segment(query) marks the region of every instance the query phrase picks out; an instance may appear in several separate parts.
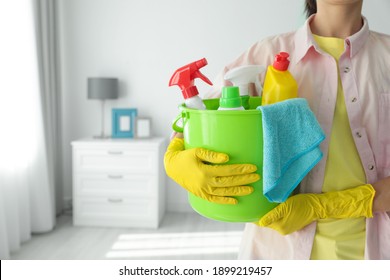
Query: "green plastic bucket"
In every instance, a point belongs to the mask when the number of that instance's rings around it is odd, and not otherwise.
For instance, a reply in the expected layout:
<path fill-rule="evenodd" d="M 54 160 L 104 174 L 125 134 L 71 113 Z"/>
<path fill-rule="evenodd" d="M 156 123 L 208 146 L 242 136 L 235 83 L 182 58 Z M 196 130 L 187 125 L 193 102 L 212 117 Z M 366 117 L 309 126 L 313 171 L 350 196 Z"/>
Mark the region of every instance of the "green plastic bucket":
<path fill-rule="evenodd" d="M 229 162 L 226 164 L 241 163 L 251 163 L 256 165 L 258 169 L 257 173 L 261 175 L 263 160 L 262 122 L 261 111 L 255 109 L 260 105 L 261 97 L 251 97 L 249 100 L 250 106 L 249 110 L 241 111 L 218 111 L 219 103 L 219 99 L 207 99 L 203 100 L 207 110 L 198 110 L 187 108 L 183 105 L 180 106 L 181 113 L 175 121 L 172 127 L 178 132 L 183 132 L 186 150 L 197 146 L 219 152 L 223 152 L 229 155 Z M 257 221 L 265 214 L 275 207 L 278 203 L 270 203 L 263 194 L 262 179 L 250 185 L 254 186 L 254 192 L 246 196 L 236 197 L 239 203 L 235 205 L 228 205 L 209 202 L 190 193 L 189 194 L 189 203 L 194 210 L 203 216 L 211 219 L 228 222 L 253 222 Z M 180 118 L 184 127 L 179 127 L 177 123 Z"/>

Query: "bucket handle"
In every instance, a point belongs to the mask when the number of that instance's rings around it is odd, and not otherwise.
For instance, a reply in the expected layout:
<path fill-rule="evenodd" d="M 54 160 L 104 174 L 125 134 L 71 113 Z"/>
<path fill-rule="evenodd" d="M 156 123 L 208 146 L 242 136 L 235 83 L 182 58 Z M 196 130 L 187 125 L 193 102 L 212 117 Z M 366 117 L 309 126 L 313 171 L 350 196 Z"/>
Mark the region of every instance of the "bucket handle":
<path fill-rule="evenodd" d="M 189 119 L 189 112 L 184 112 L 182 111 L 176 118 L 173 123 L 172 126 L 172 127 L 174 131 L 179 133 L 183 133 L 184 129 L 185 120 L 188 119 Z M 182 123 L 183 127 L 180 127 L 178 124 L 179 120 L 182 120 Z"/>
<path fill-rule="evenodd" d="M 181 127 L 176 123 L 178 123 L 180 119 L 185 119 L 186 115 L 184 112 L 181 112 L 176 118 L 174 121 L 172 125 L 172 129 L 176 132 L 181 133 L 183 133 L 183 127 Z"/>

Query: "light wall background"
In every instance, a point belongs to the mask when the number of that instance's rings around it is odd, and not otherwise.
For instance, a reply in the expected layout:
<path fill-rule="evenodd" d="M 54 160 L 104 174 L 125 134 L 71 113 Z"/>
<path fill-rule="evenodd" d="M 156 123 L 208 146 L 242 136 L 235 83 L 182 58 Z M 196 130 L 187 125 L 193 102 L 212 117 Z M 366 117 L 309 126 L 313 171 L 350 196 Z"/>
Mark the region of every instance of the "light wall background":
<path fill-rule="evenodd" d="M 115 107 L 132 107 L 138 109 L 138 115 L 152 118 L 152 135 L 168 138 L 171 132 L 171 123 L 178 113 L 178 105 L 183 101 L 179 87 L 168 87 L 169 79 L 176 69 L 188 63 L 205 57 L 209 64 L 200 71 L 212 80 L 223 67 L 254 43 L 266 36 L 294 30 L 303 24 L 305 17 L 303 13 L 304 0 L 113 0 L 57 0 L 58 14 L 58 29 L 62 104 L 61 113 L 62 122 L 63 182 L 62 191 L 65 204 L 70 202 L 72 195 L 71 151 L 70 141 L 91 136 L 99 133 L 101 128 L 101 109 L 99 101 L 87 100 L 87 78 L 94 76 L 106 76 L 120 78 L 120 99 L 106 101 L 105 116 L 106 134 L 111 134 L 111 109 Z M 390 34 L 390 23 L 388 19 L 390 4 L 390 0 L 365 0 L 363 14 L 368 18 L 371 29 Z M 167 178 L 167 207 L 169 211 L 190 211 L 185 191 L 171 180 Z M 201 94 L 207 91 L 208 86 L 198 79 L 196 83 Z"/>

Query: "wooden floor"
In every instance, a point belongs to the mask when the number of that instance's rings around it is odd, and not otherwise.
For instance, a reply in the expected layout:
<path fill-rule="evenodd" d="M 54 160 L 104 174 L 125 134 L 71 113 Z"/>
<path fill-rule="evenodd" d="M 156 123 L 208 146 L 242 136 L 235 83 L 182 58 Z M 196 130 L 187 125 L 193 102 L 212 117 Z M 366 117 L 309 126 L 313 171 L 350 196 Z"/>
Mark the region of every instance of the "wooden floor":
<path fill-rule="evenodd" d="M 160 259 L 181 259 L 202 260 L 206 259 L 231 260 L 236 258 L 244 224 L 218 222 L 207 219 L 195 213 L 167 213 L 158 229 L 154 230 L 84 227 L 73 227 L 71 215 L 63 215 L 58 218 L 55 230 L 45 234 L 34 235 L 31 240 L 23 244 L 21 250 L 12 254 L 11 259 L 33 260 L 31 259 L 48 260 L 52 259 L 59 260 L 70 260 L 133 259 L 141 260 Z"/>

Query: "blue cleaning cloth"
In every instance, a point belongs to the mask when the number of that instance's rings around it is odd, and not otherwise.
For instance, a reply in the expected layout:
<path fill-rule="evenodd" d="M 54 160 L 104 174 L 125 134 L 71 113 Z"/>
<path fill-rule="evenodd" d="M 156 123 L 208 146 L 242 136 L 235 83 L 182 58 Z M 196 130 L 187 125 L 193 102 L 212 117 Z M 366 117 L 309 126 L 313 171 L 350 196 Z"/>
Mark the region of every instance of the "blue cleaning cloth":
<path fill-rule="evenodd" d="M 295 98 L 256 108 L 262 111 L 263 139 L 263 193 L 270 202 L 284 202 L 307 174 L 322 158 L 322 153 L 319 147 L 320 143 L 325 139 L 325 135 L 309 106 L 305 98 Z"/>

